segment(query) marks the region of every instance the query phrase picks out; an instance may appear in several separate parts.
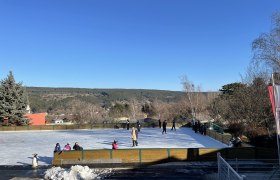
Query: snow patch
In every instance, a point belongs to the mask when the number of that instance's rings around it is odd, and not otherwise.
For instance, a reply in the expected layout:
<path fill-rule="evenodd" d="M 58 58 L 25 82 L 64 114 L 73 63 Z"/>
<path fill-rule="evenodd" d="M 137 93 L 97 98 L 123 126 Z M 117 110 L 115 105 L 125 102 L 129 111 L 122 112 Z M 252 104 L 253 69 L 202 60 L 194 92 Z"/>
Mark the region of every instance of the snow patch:
<path fill-rule="evenodd" d="M 76 166 L 72 166 L 69 170 L 59 167 L 53 167 L 45 172 L 45 174 L 44 178 L 47 180 L 85 180 L 100 179 L 102 174 L 102 176 L 111 173 L 112 170 L 110 169 L 99 169 L 101 170 L 95 169 L 91 169 L 87 166 L 86 166 L 74 165 Z"/>

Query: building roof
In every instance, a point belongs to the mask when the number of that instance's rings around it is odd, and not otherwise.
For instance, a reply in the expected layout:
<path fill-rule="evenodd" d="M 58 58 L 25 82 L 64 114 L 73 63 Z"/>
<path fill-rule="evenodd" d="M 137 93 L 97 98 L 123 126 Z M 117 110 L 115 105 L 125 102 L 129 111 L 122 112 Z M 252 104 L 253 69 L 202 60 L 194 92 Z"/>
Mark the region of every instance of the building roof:
<path fill-rule="evenodd" d="M 46 113 L 36 113 L 34 114 L 25 114 L 26 117 L 30 118 L 30 122 L 29 120 L 30 125 L 34 126 L 35 125 L 46 125 L 46 119 L 45 121 Z"/>

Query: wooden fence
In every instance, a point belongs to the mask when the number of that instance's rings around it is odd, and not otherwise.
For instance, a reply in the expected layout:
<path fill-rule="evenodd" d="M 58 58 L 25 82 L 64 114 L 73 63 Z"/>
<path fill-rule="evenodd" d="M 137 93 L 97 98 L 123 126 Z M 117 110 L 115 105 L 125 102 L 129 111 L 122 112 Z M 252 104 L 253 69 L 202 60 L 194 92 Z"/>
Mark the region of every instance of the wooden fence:
<path fill-rule="evenodd" d="M 222 134 L 218 132 L 217 132 L 214 130 L 207 129 L 206 135 L 207 135 L 213 138 L 214 139 L 215 139 L 225 144 L 229 144 L 229 142 L 231 138 L 231 134 Z"/>
<path fill-rule="evenodd" d="M 226 159 L 277 159 L 277 149 L 260 148 L 250 147 L 244 148 L 224 148 L 220 149 L 210 148 L 164 148 L 142 149 L 120 149 L 116 150 L 106 149 L 91 150 L 75 151 L 64 151 L 60 153 L 54 153 L 54 157 L 52 161 L 53 165 L 57 165 L 61 166 L 65 165 L 82 164 L 90 165 L 119 164 L 144 164 L 164 162 L 177 161 L 217 161 L 217 152 L 220 152 L 222 156 Z"/>

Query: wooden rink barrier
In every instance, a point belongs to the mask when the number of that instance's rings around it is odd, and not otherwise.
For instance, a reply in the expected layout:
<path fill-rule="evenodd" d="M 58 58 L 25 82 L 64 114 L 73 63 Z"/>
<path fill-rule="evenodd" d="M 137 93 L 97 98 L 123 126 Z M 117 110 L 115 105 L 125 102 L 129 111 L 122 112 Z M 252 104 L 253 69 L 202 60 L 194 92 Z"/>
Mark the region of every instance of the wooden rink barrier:
<path fill-rule="evenodd" d="M 52 164 L 55 166 L 80 165 L 99 166 L 108 167 L 117 166 L 134 165 L 139 166 L 137 165 L 153 164 L 167 162 L 194 161 L 217 161 L 217 153 L 220 152 L 222 156 L 226 159 L 277 159 L 277 149 L 249 147 L 242 148 L 222 148 L 218 149 L 214 148 L 156 148 L 134 149 L 119 149 L 115 150 L 109 149 L 103 149 L 75 151 L 76 150 L 68 151 L 63 151 L 60 153 L 54 153 Z"/>

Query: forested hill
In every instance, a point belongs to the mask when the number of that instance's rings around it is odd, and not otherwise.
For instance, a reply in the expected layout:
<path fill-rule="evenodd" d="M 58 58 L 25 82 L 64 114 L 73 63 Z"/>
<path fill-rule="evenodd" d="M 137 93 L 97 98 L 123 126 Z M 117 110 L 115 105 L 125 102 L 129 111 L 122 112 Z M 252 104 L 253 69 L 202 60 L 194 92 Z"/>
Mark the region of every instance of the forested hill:
<path fill-rule="evenodd" d="M 131 99 L 135 99 L 139 101 L 150 101 L 157 100 L 165 102 L 175 102 L 181 99 L 187 95 L 183 92 L 177 91 L 155 90 L 141 89 L 100 89 L 78 88 L 60 88 L 38 87 L 26 87 L 29 98 L 31 108 L 36 111 L 45 111 L 49 108 L 55 108 L 63 106 L 69 102 L 74 99 L 78 99 L 84 101 L 96 104 L 109 104 L 116 101 L 130 101 Z"/>
<path fill-rule="evenodd" d="M 167 102 L 170 101 L 176 101 L 186 95 L 185 94 L 185 93 L 178 91 L 157 90 L 139 89 L 100 89 L 78 88 L 59 88 L 39 87 L 27 87 L 27 91 L 29 95 L 34 96 L 39 96 L 45 99 L 46 100 L 59 99 L 63 99 L 67 97 L 82 96 L 90 96 L 98 98 L 96 99 L 101 99 L 103 100 L 104 98 L 112 101 L 121 100 L 128 100 L 134 98 L 138 100 L 149 99 L 156 99 Z"/>

